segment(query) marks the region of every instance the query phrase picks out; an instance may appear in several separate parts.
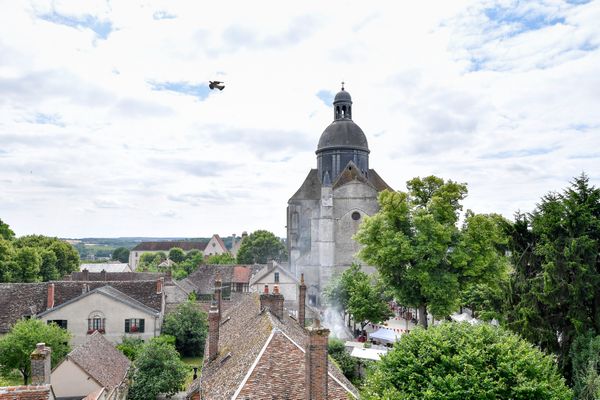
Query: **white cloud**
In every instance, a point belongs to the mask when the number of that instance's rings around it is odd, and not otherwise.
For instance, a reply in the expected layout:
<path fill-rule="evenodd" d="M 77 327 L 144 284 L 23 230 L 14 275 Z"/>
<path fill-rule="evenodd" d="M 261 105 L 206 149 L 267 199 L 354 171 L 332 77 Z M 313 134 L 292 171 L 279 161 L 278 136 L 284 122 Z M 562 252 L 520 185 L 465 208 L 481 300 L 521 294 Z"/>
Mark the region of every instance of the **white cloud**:
<path fill-rule="evenodd" d="M 405 181 L 415 176 L 434 174 L 469 183 L 470 194 L 466 206 L 482 212 L 498 211 L 509 217 L 515 210 L 531 210 L 544 192 L 563 188 L 570 178 L 586 170 L 596 184 L 600 127 L 600 26 L 600 1 L 579 5 L 560 2 L 475 1 L 426 3 L 300 2 L 292 7 L 277 1 L 237 2 L 231 4 L 164 1 L 148 2 L 58 1 L 10 2 L 0 15 L 0 215 L 20 234 L 39 233 L 66 236 L 205 236 L 265 228 L 284 236 L 286 202 L 316 163 L 314 151 L 320 135 L 332 119 L 332 111 L 316 94 L 337 91 L 343 79 L 354 98 L 353 118 L 368 135 L 372 165 L 391 186 L 403 190 Z M 226 81 L 225 91 L 205 93 L 200 88 L 213 78 Z"/>

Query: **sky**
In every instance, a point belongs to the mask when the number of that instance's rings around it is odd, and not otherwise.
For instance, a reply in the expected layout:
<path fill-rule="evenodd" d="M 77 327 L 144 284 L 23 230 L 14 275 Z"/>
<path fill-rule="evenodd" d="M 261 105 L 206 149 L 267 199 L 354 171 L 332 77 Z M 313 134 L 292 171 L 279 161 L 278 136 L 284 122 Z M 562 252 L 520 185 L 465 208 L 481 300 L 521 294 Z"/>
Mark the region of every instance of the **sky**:
<path fill-rule="evenodd" d="M 282 1 L 32 1 L 0 0 L 0 217 L 19 235 L 34 233 L 68 238 L 136 236 L 189 237 L 226 236 L 263 228 L 285 237 L 286 204 L 316 163 L 315 151 L 321 133 L 333 120 L 331 101 L 343 81 L 353 100 L 353 119 L 368 136 L 371 165 L 393 189 L 406 190 L 406 181 L 417 176 L 435 175 L 468 184 L 469 194 L 463 206 L 478 213 L 500 213 L 510 219 L 516 211 L 532 211 L 543 194 L 564 189 L 574 177 L 585 171 L 594 185 L 600 182 L 600 1 L 303 1 L 291 3 Z M 226 89 L 209 91 L 208 80 L 224 80 Z"/>

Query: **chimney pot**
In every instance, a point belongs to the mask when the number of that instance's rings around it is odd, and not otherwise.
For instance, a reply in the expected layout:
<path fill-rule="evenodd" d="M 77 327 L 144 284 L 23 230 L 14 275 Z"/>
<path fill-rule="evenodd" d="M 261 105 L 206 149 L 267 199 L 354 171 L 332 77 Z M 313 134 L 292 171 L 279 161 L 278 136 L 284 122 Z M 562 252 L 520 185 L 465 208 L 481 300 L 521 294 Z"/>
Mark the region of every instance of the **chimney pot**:
<path fill-rule="evenodd" d="M 264 293 L 267 294 L 269 293 L 269 288 L 267 284 L 265 284 L 264 287 Z"/>
<path fill-rule="evenodd" d="M 88 281 L 89 279 L 89 270 L 87 268 L 82 271 L 83 279 L 81 280 L 85 281 Z"/>
<path fill-rule="evenodd" d="M 163 289 L 164 278 L 162 277 L 158 279 L 157 278 L 156 287 L 156 294 L 158 294 L 162 293 Z"/>
<path fill-rule="evenodd" d="M 208 352 L 209 360 L 211 361 L 217 358 L 218 354 L 219 330 L 220 326 L 220 317 L 216 302 L 213 302 L 209 311 L 208 320 L 209 318 L 209 347 Z"/>
<path fill-rule="evenodd" d="M 279 291 L 279 287 L 278 285 L 274 285 L 273 292 L 273 294 L 277 294 L 281 293 Z"/>

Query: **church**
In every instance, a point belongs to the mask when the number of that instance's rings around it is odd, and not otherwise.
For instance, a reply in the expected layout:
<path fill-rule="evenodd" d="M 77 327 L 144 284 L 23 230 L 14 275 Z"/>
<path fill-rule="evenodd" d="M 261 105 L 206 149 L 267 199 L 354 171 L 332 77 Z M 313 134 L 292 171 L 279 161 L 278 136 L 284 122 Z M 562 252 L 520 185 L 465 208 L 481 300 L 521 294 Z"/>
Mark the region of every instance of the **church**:
<path fill-rule="evenodd" d="M 369 149 L 366 136 L 360 127 L 352 119 L 353 105 L 352 98 L 343 86 L 333 100 L 334 121 L 322 132 L 316 151 L 317 168 L 311 170 L 299 189 L 288 201 L 287 214 L 287 238 L 290 269 L 297 276 L 304 275 L 310 305 L 320 304 L 320 294 L 334 275 L 342 272 L 357 260 L 355 256 L 360 247 L 352 238 L 365 215 L 374 215 L 378 210 L 377 194 L 386 189 L 392 190 L 376 171 L 369 168 Z M 362 267 L 367 271 L 372 271 L 371 267 Z"/>

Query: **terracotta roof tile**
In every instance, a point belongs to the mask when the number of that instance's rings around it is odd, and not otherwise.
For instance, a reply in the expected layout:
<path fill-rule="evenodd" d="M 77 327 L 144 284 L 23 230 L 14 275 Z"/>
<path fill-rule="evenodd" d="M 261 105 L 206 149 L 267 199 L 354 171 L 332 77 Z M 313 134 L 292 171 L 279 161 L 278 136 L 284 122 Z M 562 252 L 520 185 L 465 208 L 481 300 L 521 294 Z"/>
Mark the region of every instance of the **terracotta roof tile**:
<path fill-rule="evenodd" d="M 128 358 L 118 350 L 98 331 L 87 337 L 86 342 L 72 350 L 66 357 L 78 365 L 92 377 L 102 385 L 109 389 L 119 385 L 123 380 L 130 366 L 130 362 Z"/>
<path fill-rule="evenodd" d="M 0 400 L 40 400 L 53 399 L 54 397 L 50 384 L 44 385 L 12 386 L 8 387 L 0 387 Z"/>

